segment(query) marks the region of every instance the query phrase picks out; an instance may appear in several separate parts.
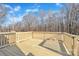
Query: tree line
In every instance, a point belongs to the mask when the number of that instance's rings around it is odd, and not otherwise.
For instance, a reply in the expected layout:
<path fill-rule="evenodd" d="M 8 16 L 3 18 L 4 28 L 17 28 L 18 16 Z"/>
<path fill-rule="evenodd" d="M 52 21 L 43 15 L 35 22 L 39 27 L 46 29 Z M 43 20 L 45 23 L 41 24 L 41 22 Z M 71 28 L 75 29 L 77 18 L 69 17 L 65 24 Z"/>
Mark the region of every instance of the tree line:
<path fill-rule="evenodd" d="M 22 18 L 22 20 L 13 24 L 11 24 L 7 26 L 3 26 L 1 25 L 4 21 L 5 22 L 6 17 L 5 17 L 7 14 L 7 10 L 5 10 L 6 8 L 2 5 L 0 5 L 0 10 L 3 10 L 1 11 L 0 11 L 0 31 L 3 31 L 1 32 L 6 31 L 12 31 L 13 30 L 19 32 L 20 31 L 24 32 L 29 31 L 42 31 L 57 32 L 67 32 L 73 34 L 79 34 L 79 4 L 75 3 L 71 3 L 67 4 L 68 3 L 64 4 L 63 4 L 59 11 L 55 12 L 55 11 L 48 9 L 50 10 L 46 11 L 42 9 L 37 13 L 33 12 L 31 12 L 27 14 L 25 14 Z"/>

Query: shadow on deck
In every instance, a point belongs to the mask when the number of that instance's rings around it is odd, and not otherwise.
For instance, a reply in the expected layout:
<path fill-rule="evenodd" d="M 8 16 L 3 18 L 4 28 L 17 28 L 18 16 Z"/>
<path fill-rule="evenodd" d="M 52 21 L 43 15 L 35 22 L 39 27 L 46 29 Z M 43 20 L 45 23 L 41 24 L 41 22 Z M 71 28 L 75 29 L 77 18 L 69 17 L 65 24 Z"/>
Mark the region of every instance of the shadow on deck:
<path fill-rule="evenodd" d="M 0 49 L 0 56 L 25 56 L 25 54 L 14 44 L 15 45 L 8 46 L 1 48 Z"/>
<path fill-rule="evenodd" d="M 51 47 L 49 44 L 45 45 L 45 43 L 49 40 L 51 39 L 46 39 L 48 40 L 45 40 L 41 43 L 38 45 L 44 47 L 45 48 L 58 53 L 64 56 L 71 56 L 69 55 L 68 55 L 63 45 L 63 42 L 59 40 L 58 42 L 60 50 L 61 51 L 54 49 L 56 48 Z M 54 45 L 53 42 L 52 45 Z M 50 43 L 50 42 L 49 41 L 49 43 Z M 57 44 L 57 43 L 56 42 L 56 44 Z M 48 45 L 50 46 L 47 46 Z M 56 47 L 56 46 L 55 45 L 55 47 Z"/>

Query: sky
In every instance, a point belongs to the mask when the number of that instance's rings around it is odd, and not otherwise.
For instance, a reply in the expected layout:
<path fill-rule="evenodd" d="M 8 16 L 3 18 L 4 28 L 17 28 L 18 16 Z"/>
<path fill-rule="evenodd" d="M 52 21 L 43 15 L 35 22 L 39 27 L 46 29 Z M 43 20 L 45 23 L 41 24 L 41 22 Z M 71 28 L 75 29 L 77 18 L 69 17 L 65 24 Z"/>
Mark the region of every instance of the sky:
<path fill-rule="evenodd" d="M 62 4 L 58 3 L 5 3 L 5 5 L 4 3 L 5 7 L 9 8 L 7 18 L 8 19 L 7 24 L 11 23 L 13 20 L 14 18 L 17 23 L 17 21 L 21 21 L 22 20 L 22 16 L 25 14 L 28 14 L 30 12 L 39 12 L 41 9 L 46 11 L 50 10 L 54 11 L 58 11 L 62 6 Z M 13 18 L 14 15 L 16 17 Z"/>

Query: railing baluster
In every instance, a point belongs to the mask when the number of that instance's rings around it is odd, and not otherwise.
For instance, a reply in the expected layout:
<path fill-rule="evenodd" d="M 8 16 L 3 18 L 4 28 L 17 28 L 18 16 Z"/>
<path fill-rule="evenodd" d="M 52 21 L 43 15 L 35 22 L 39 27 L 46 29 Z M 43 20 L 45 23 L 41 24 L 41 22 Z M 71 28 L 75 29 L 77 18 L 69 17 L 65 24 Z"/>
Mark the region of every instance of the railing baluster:
<path fill-rule="evenodd" d="M 6 44 L 10 44 L 7 42 L 9 42 L 8 38 L 9 40 L 9 34 L 7 35 Z"/>
<path fill-rule="evenodd" d="M 2 45 L 2 35 L 0 33 L 1 37 L 1 47 Z"/>
<path fill-rule="evenodd" d="M 4 45 L 5 35 L 3 35 L 2 40 L 3 45 Z"/>
<path fill-rule="evenodd" d="M 5 39 L 5 44 L 6 46 L 6 41 L 7 39 Z M 7 34 L 6 37 L 7 38 Z"/>
<path fill-rule="evenodd" d="M 5 46 L 6 35 L 3 36 L 5 36 L 4 40 L 4 44 Z"/>
<path fill-rule="evenodd" d="M 6 44 L 8 44 L 8 40 L 7 38 L 6 40 Z M 6 37 L 8 38 L 8 36 Z"/>

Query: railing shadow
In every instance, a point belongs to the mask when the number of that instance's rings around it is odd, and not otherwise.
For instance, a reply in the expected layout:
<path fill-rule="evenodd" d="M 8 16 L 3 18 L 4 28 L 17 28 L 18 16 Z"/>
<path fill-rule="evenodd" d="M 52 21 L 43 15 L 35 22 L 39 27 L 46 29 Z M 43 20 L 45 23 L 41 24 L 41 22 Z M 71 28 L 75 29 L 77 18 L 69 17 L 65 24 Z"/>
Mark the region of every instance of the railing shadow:
<path fill-rule="evenodd" d="M 45 48 L 55 52 L 60 54 L 64 56 L 71 56 L 66 53 L 63 53 L 53 49 L 45 46 L 43 44 L 48 40 L 50 39 L 47 39 L 45 40 L 38 45 L 41 46 Z M 61 49 L 62 49 L 62 48 L 61 47 Z"/>

